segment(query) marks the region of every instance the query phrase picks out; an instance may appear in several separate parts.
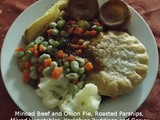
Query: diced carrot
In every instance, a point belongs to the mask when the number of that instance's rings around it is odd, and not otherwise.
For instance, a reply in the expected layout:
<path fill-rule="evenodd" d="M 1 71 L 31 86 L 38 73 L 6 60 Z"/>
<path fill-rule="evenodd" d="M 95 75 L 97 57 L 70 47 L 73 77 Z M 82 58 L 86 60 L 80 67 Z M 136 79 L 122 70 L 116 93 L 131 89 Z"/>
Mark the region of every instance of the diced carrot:
<path fill-rule="evenodd" d="M 71 53 L 67 58 L 67 61 L 70 62 L 74 61 L 75 59 L 75 55 L 74 57 Z"/>
<path fill-rule="evenodd" d="M 44 67 L 41 63 L 41 65 L 39 65 L 37 70 L 38 70 L 39 73 L 42 73 L 44 69 Z"/>
<path fill-rule="evenodd" d="M 87 30 L 86 32 L 85 30 L 84 37 L 86 37 L 90 36 L 90 32 Z"/>
<path fill-rule="evenodd" d="M 46 47 L 44 45 L 40 44 L 39 49 L 40 52 L 44 52 L 46 49 Z"/>
<path fill-rule="evenodd" d="M 47 35 L 50 37 L 52 34 L 52 29 L 48 29 L 50 30 L 47 30 Z"/>
<path fill-rule="evenodd" d="M 85 66 L 86 71 L 91 71 L 93 68 L 93 66 L 91 62 L 87 62 Z"/>
<path fill-rule="evenodd" d="M 34 51 L 37 51 L 38 49 L 38 44 L 35 44 L 33 48 Z"/>
<path fill-rule="evenodd" d="M 81 55 L 82 54 L 82 50 L 80 49 L 79 48 L 76 52 L 76 54 Z"/>
<path fill-rule="evenodd" d="M 67 31 L 68 33 L 68 34 L 72 35 L 74 32 L 74 28 L 70 27 L 69 27 Z"/>
<path fill-rule="evenodd" d="M 33 55 L 34 53 L 34 57 L 39 57 L 39 53 L 37 49 L 36 51 L 34 51 Z"/>
<path fill-rule="evenodd" d="M 63 68 L 61 67 L 55 67 L 52 72 L 52 78 L 55 79 L 59 79 L 61 74 L 62 74 L 63 70 Z"/>
<path fill-rule="evenodd" d="M 28 48 L 28 51 L 29 49 L 32 53 L 34 50 L 34 48 Z"/>
<path fill-rule="evenodd" d="M 83 29 L 81 28 L 76 28 L 74 31 L 75 34 L 81 36 L 83 32 Z"/>
<path fill-rule="evenodd" d="M 64 53 L 63 50 L 58 50 L 57 55 L 58 58 L 62 59 L 64 57 Z"/>
<path fill-rule="evenodd" d="M 52 61 L 52 59 L 50 58 L 46 59 L 44 61 L 44 67 L 49 67 L 51 65 Z"/>
<path fill-rule="evenodd" d="M 72 85 L 73 84 L 77 84 L 78 82 L 78 80 L 76 78 L 75 80 L 71 80 Z"/>
<path fill-rule="evenodd" d="M 29 70 L 32 65 L 31 61 L 26 61 L 24 67 L 25 65 L 25 69 Z"/>
<path fill-rule="evenodd" d="M 87 31 L 89 30 L 87 30 L 84 34 L 85 37 L 91 37 L 96 35 L 97 34 L 96 30 Z"/>
<path fill-rule="evenodd" d="M 29 81 L 29 77 L 30 71 L 28 70 L 23 70 L 23 72 L 22 76 L 23 82 L 28 83 Z"/>
<path fill-rule="evenodd" d="M 96 30 L 92 30 L 90 31 L 89 32 L 90 37 L 91 36 L 95 36 L 97 34 Z"/>
<path fill-rule="evenodd" d="M 25 50 L 21 47 L 17 47 L 15 50 L 15 52 L 21 51 Z"/>

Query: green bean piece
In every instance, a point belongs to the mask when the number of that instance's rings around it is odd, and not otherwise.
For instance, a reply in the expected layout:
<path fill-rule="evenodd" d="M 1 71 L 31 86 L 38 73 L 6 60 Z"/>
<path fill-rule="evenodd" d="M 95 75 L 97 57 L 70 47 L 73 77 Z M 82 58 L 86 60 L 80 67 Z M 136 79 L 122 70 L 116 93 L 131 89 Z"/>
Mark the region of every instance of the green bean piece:
<path fill-rule="evenodd" d="M 76 73 L 70 73 L 66 75 L 65 76 L 65 77 L 71 80 L 76 79 L 78 79 L 78 74 Z"/>
<path fill-rule="evenodd" d="M 18 58 L 22 58 L 24 56 L 24 52 L 22 51 L 17 51 L 17 53 L 16 51 L 14 55 Z"/>
<path fill-rule="evenodd" d="M 77 57 L 75 58 L 78 63 L 79 63 L 80 67 L 83 67 L 85 64 L 85 60 L 84 59 L 80 57 Z"/>
<path fill-rule="evenodd" d="M 61 19 L 62 20 L 58 20 L 57 25 L 58 28 L 62 28 L 65 24 L 65 20 Z"/>
<path fill-rule="evenodd" d="M 39 61 L 42 62 L 46 59 L 51 57 L 50 56 L 50 55 L 45 53 L 43 54 L 39 57 Z"/>
<path fill-rule="evenodd" d="M 71 64 L 71 70 L 74 72 L 78 72 L 79 68 L 79 63 L 76 61 L 72 61 Z"/>
<path fill-rule="evenodd" d="M 46 77 L 50 77 L 52 72 L 51 68 L 50 67 L 46 67 L 43 71 L 43 76 Z"/>
<path fill-rule="evenodd" d="M 38 44 L 44 40 L 44 39 L 45 38 L 40 36 L 36 38 L 34 42 L 34 43 Z"/>
<path fill-rule="evenodd" d="M 85 20 L 78 20 L 78 26 L 84 29 L 85 30 L 86 30 L 90 28 L 90 24 Z"/>
<path fill-rule="evenodd" d="M 51 65 L 50 66 L 50 67 L 52 70 L 59 65 L 58 64 L 56 61 L 52 61 Z"/>
<path fill-rule="evenodd" d="M 77 85 L 70 84 L 69 87 L 69 92 L 73 95 L 74 95 L 78 92 L 78 88 Z"/>
<path fill-rule="evenodd" d="M 83 74 L 85 72 L 85 68 L 83 67 L 79 68 L 79 71 L 77 71 L 81 74 Z"/>
<path fill-rule="evenodd" d="M 55 22 L 53 22 L 49 24 L 49 28 L 51 28 L 52 29 L 57 27 L 57 23 Z"/>
<path fill-rule="evenodd" d="M 63 29 L 60 33 L 61 37 L 68 38 L 69 36 L 69 34 L 64 30 Z"/>
<path fill-rule="evenodd" d="M 53 36 L 57 36 L 59 34 L 59 30 L 57 28 L 53 28 L 55 29 L 52 29 L 52 34 Z"/>
<path fill-rule="evenodd" d="M 69 62 L 65 62 L 63 66 L 64 68 L 68 68 L 70 66 Z"/>

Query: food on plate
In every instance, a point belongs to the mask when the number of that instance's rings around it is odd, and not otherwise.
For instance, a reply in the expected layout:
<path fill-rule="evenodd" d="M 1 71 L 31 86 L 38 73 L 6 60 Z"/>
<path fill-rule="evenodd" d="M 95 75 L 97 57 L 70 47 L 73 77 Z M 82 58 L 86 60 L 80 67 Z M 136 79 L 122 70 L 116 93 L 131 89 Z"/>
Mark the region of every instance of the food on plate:
<path fill-rule="evenodd" d="M 103 4 L 101 8 L 99 8 L 97 0 L 59 0 L 41 17 L 31 24 L 26 30 L 23 37 L 23 41 L 28 44 L 24 47 L 17 47 L 14 53 L 17 59 L 17 64 L 22 73 L 22 78 L 23 82 L 29 84 L 35 88 L 36 93 L 41 99 L 44 106 L 49 109 L 53 109 L 57 107 L 64 112 L 81 112 L 85 111 L 89 112 L 93 115 L 96 110 L 98 110 L 101 100 L 101 95 L 110 96 L 115 96 L 126 93 L 133 89 L 136 85 L 140 84 L 146 76 L 148 67 L 148 57 L 144 46 L 138 39 L 125 32 L 119 31 L 111 31 L 110 29 L 118 30 L 117 29 L 122 30 L 126 29 L 130 20 L 129 8 L 120 1 L 110 0 L 108 6 L 108 2 Z M 109 21 L 111 24 L 111 28 L 103 29 Z M 115 18 L 109 19 L 108 13 Z M 86 116 L 77 116 L 79 117 L 86 118 Z M 103 14 L 107 11 L 108 14 Z M 114 1 L 117 4 L 113 4 Z"/>
<path fill-rule="evenodd" d="M 86 19 L 90 20 L 96 18 L 98 14 L 99 9 L 99 5 L 97 0 L 76 0 L 78 1 L 74 0 L 69 0 L 68 7 L 67 6 L 68 13 L 72 19 L 78 20 L 81 19 Z"/>
<path fill-rule="evenodd" d="M 106 33 L 100 33 L 102 37 L 98 39 L 98 43 L 97 43 L 95 38 L 94 40 L 97 44 L 93 44 L 90 48 L 92 52 L 93 51 L 95 55 L 101 62 L 105 66 L 103 70 L 101 70 L 98 72 L 90 73 L 85 81 L 88 83 L 94 83 L 98 88 L 99 93 L 100 95 L 113 96 L 117 96 L 117 95 L 126 93 L 130 91 L 137 85 L 141 83 L 144 79 L 147 73 L 148 67 L 148 56 L 145 49 L 144 45 L 135 37 L 130 35 L 125 32 L 122 32 L 110 31 Z"/>
<path fill-rule="evenodd" d="M 94 84 L 88 83 L 90 84 L 86 84 L 83 89 L 81 89 L 77 94 L 76 93 L 74 99 L 73 96 L 70 94 L 68 94 L 65 99 L 62 99 L 59 105 L 60 110 L 64 112 L 66 111 L 69 112 L 73 113 L 76 112 L 78 113 L 79 111 L 81 114 L 82 115 L 84 111 L 90 112 L 91 114 L 91 116 L 87 116 L 86 114 L 82 116 L 77 116 L 75 117 L 80 117 L 84 118 L 93 116 L 95 112 L 96 111 L 98 110 L 101 100 L 101 98 L 99 94 L 98 93 L 97 85 L 96 87 Z"/>
<path fill-rule="evenodd" d="M 131 13 L 127 4 L 124 2 L 120 0 L 110 0 L 106 2 L 101 6 L 101 7 L 99 11 L 99 15 L 101 20 L 104 25 L 105 28 L 107 29 L 122 30 L 126 30 L 130 22 L 131 18 Z"/>
<path fill-rule="evenodd" d="M 30 25 L 29 25 L 25 31 L 25 35 L 24 33 L 22 40 L 23 38 L 23 42 L 27 44 L 33 41 L 34 41 L 35 38 L 42 33 L 42 31 L 46 26 L 47 25 L 52 21 L 55 21 L 59 16 L 61 11 L 67 6 L 68 0 L 60 0 L 49 9 L 45 12 L 43 16 L 39 18 Z"/>

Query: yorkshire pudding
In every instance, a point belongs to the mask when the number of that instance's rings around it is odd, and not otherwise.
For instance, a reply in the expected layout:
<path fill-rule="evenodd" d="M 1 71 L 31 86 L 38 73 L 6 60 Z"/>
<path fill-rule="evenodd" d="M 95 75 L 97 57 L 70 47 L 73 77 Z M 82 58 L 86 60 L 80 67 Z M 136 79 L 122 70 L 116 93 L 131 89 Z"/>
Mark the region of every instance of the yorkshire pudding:
<path fill-rule="evenodd" d="M 104 26 L 106 29 L 121 30 L 126 30 L 129 24 L 131 17 L 131 13 L 126 3 L 120 0 L 110 0 L 106 2 L 100 7 L 99 14 L 100 19 L 104 25 Z"/>
<path fill-rule="evenodd" d="M 68 7 L 68 13 L 71 18 L 77 20 L 82 19 L 86 19 L 90 20 L 98 16 L 99 7 L 98 2 L 97 0 L 69 0 Z"/>

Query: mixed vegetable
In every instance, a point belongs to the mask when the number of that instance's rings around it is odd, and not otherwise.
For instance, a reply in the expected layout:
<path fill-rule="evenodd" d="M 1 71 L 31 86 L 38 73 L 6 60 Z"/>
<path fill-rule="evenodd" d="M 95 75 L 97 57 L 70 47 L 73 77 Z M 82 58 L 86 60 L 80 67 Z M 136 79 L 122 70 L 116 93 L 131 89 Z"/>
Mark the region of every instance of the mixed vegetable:
<path fill-rule="evenodd" d="M 23 81 L 27 83 L 29 83 L 34 86 L 37 86 L 41 77 L 51 77 L 56 80 L 60 78 L 61 74 L 64 73 L 65 77 L 69 79 L 71 83 L 76 84 L 80 81 L 85 79 L 86 75 L 93 69 L 93 65 L 88 59 L 83 56 L 83 50 L 89 46 L 90 42 L 90 38 L 92 38 L 98 35 L 103 29 L 103 27 L 97 19 L 91 20 L 93 21 L 81 20 L 76 20 L 68 19 L 61 17 L 60 17 L 55 21 L 50 23 L 47 28 L 45 32 L 44 30 L 43 36 L 40 36 L 35 39 L 35 41 L 31 42 L 24 48 L 20 47 L 16 48 L 15 53 L 16 58 L 17 56 L 18 65 L 20 69 L 23 73 Z"/>
<path fill-rule="evenodd" d="M 24 48 L 18 46 L 15 50 L 15 55 L 17 59 L 17 63 L 19 68 L 22 72 L 22 78 L 25 84 L 27 83 L 36 88 L 36 93 L 39 97 L 43 98 L 43 103 L 45 107 L 52 109 L 58 106 L 60 110 L 65 111 L 69 109 L 74 112 L 79 108 L 83 111 L 91 111 L 93 112 L 98 109 L 101 99 L 98 93 L 97 87 L 92 84 L 88 84 L 84 85 L 85 80 L 88 74 L 96 68 L 101 66 L 96 64 L 99 62 L 92 60 L 92 54 L 86 53 L 94 39 L 97 36 L 105 29 L 110 25 L 109 28 L 113 29 L 117 27 L 121 29 L 121 25 L 128 25 L 131 16 L 127 17 L 119 18 L 123 14 L 128 13 L 128 9 L 124 9 L 125 4 L 121 4 L 120 0 L 117 2 L 120 9 L 122 9 L 117 11 L 117 13 L 112 12 L 112 14 L 108 13 L 106 7 L 110 8 L 110 6 L 114 8 L 112 2 L 115 2 L 115 0 L 110 0 L 110 2 L 106 2 L 99 11 L 98 0 L 81 0 L 77 1 L 73 0 L 60 0 L 52 6 L 43 16 L 34 22 L 31 26 L 27 28 L 23 37 L 23 42 L 28 45 Z M 115 20 L 126 21 L 122 23 L 118 21 L 111 23 L 109 17 L 117 16 Z M 35 34 L 32 33 L 36 30 Z M 88 97 L 86 100 L 86 94 Z M 123 31 L 125 29 L 122 27 Z M 89 106 L 91 107 L 84 107 Z"/>

